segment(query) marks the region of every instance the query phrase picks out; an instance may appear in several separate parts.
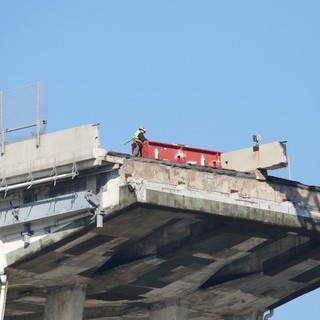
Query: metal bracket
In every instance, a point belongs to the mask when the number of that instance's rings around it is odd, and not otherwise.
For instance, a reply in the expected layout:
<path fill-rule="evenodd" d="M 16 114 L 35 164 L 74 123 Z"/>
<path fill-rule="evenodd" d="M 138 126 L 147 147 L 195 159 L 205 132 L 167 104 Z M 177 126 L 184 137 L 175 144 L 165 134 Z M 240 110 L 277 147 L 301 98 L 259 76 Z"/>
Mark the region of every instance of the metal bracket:
<path fill-rule="evenodd" d="M 24 228 L 22 233 L 21 234 L 23 237 L 24 244 L 24 248 L 27 248 L 30 244 L 30 239 L 31 235 L 35 234 L 33 233 L 35 232 L 31 231 L 31 226 L 30 228 L 31 224 L 29 223 L 24 223 L 23 228 Z"/>
<path fill-rule="evenodd" d="M 32 173 L 31 169 L 31 165 L 30 163 L 30 168 L 29 173 L 27 179 L 28 186 L 27 189 L 30 189 L 32 187 L 34 179 Z"/>
<path fill-rule="evenodd" d="M 1 156 L 3 156 L 5 152 L 5 138 L 6 130 L 4 127 L 1 131 Z"/>
<path fill-rule="evenodd" d="M 89 190 L 85 196 L 85 198 L 90 205 L 94 208 L 94 217 L 93 217 L 96 221 L 96 227 L 100 228 L 103 227 L 103 220 L 105 213 L 105 211 L 101 209 L 100 205 L 99 196 L 94 194 L 90 191 Z"/>
<path fill-rule="evenodd" d="M 8 189 L 8 184 L 7 186 L 6 178 L 3 178 L 1 181 L 0 185 L 0 189 L 4 188 L 5 193 L 4 194 L 4 198 L 6 197 Z"/>
<path fill-rule="evenodd" d="M 72 171 L 72 179 L 74 179 L 78 174 L 79 176 L 79 173 L 76 162 L 73 162 Z"/>
<path fill-rule="evenodd" d="M 54 185 L 55 186 L 56 186 L 57 178 L 57 170 L 55 165 L 52 169 L 51 174 L 50 172 L 50 177 L 53 177 Z"/>
<path fill-rule="evenodd" d="M 265 315 L 263 319 L 263 320 L 267 320 L 273 316 L 274 314 L 274 310 L 272 309 L 270 309 L 268 314 Z"/>

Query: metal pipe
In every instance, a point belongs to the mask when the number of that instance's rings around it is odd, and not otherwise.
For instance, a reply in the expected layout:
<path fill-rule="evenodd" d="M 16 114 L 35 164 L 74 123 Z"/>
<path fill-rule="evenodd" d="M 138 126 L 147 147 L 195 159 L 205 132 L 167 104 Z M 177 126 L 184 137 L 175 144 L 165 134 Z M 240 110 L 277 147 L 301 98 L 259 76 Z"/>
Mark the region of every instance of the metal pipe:
<path fill-rule="evenodd" d="M 7 277 L 6 275 L 1 275 L 1 280 L 0 297 L 0 320 L 3 320 L 4 318 L 5 307 L 6 301 L 7 290 L 8 286 Z"/>
<path fill-rule="evenodd" d="M 48 177 L 35 180 L 29 182 L 25 182 L 7 186 L 1 187 L 0 188 L 0 192 L 3 191 L 7 191 L 30 186 L 52 181 L 60 180 L 66 178 L 75 176 L 74 175 L 74 173 L 64 173 L 66 174 L 61 174 L 56 176 Z"/>
<path fill-rule="evenodd" d="M 38 125 L 38 121 L 37 123 L 32 124 L 19 127 L 13 128 L 4 129 L 6 133 L 7 132 L 11 132 L 25 129 L 33 127 L 36 127 Z M 46 124 L 46 120 L 39 120 L 39 123 L 42 124 Z"/>
<path fill-rule="evenodd" d="M 40 145 L 40 140 L 41 122 L 39 117 L 40 113 L 40 81 L 38 81 L 37 86 L 37 112 L 36 129 L 36 147 L 38 148 Z"/>
<path fill-rule="evenodd" d="M 37 126 L 36 122 L 35 124 L 32 124 L 19 127 L 15 128 L 7 129 L 4 130 L 7 132 L 11 132 L 20 130 L 28 128 Z"/>
<path fill-rule="evenodd" d="M 273 309 L 269 310 L 269 313 L 264 316 L 264 320 L 267 320 L 273 316 L 274 312 L 274 310 Z"/>
<path fill-rule="evenodd" d="M 3 243 L 4 242 L 0 241 L 0 320 L 2 320 L 4 319 L 4 315 L 6 299 L 8 283 L 7 281 L 7 277 L 4 273 L 4 270 L 6 265 L 4 251 L 3 247 Z"/>
<path fill-rule="evenodd" d="M 36 105 L 37 111 L 37 116 L 36 114 L 37 120 L 37 125 L 38 125 L 40 118 L 40 81 L 38 81 L 37 84 L 37 107 Z"/>
<path fill-rule="evenodd" d="M 4 274 L 4 270 L 6 266 L 5 257 L 4 252 L 3 241 L 0 240 L 0 275 L 3 275 Z"/>
<path fill-rule="evenodd" d="M 1 156 L 4 155 L 5 149 L 5 136 L 6 132 L 5 129 L 2 129 L 1 132 Z"/>

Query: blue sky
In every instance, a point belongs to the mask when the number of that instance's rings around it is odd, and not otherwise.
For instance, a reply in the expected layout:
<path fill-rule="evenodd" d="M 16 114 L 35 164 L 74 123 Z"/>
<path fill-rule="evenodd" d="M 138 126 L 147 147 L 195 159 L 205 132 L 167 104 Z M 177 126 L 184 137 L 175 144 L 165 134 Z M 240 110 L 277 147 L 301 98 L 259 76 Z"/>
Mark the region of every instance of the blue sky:
<path fill-rule="evenodd" d="M 263 143 L 286 140 L 291 167 L 268 173 L 285 178 L 290 178 L 309 185 L 320 185 L 319 163 L 320 153 L 319 143 L 320 83 L 320 2 L 316 0 L 268 0 L 263 1 L 217 0 L 112 0 L 24 1 L 12 0 L 8 1 L 0 0 L 0 89 L 7 90 L 40 80 L 46 82 L 48 87 L 48 120 L 47 133 L 90 123 L 100 123 L 100 138 L 102 146 L 109 150 L 130 153 L 129 146 L 123 146 L 139 126 L 146 126 L 148 139 L 157 141 L 182 144 L 225 152 L 252 146 L 252 134 L 261 134 Z M 320 294 L 319 289 L 276 310 L 273 319 L 312 319 Z"/>

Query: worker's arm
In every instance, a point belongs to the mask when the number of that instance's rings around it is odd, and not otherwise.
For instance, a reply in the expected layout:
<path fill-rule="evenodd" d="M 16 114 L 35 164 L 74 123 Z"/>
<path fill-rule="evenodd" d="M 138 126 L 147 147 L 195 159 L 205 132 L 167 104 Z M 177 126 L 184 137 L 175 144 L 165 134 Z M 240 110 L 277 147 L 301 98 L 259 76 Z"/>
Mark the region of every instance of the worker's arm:
<path fill-rule="evenodd" d="M 140 132 L 138 136 L 138 139 L 142 142 L 147 141 L 147 140 L 142 132 Z"/>

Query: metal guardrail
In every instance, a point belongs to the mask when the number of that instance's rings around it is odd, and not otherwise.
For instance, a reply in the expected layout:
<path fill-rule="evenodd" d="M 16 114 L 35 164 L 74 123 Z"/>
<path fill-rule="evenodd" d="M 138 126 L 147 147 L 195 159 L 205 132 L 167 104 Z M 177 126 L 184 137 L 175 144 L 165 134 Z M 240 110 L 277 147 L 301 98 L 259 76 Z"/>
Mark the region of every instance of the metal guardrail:
<path fill-rule="evenodd" d="M 6 143 L 14 141 L 21 140 L 32 137 L 35 137 L 36 141 L 36 147 L 39 147 L 40 143 L 40 135 L 44 133 L 47 122 L 47 87 L 45 82 L 39 82 L 33 83 L 10 90 L 5 91 L 1 90 L 0 93 L 0 113 L 1 155 L 4 155 Z M 28 132 L 25 130 L 25 129 L 35 128 Z M 20 136 L 13 133 L 19 132 Z"/>

